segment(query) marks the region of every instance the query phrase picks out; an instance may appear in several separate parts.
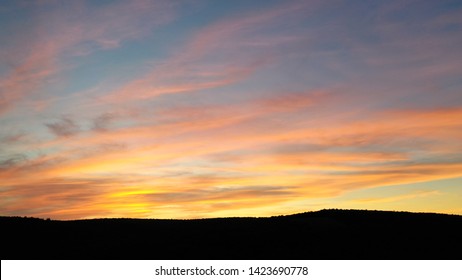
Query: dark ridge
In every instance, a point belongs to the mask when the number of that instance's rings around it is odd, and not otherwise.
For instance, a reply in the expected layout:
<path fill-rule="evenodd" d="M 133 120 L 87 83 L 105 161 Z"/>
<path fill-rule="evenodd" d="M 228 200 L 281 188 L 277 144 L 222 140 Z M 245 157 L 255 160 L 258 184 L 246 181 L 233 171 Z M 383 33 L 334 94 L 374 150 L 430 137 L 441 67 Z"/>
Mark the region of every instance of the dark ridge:
<path fill-rule="evenodd" d="M 319 211 L 264 218 L 221 218 L 186 220 L 117 218 L 62 221 L 29 217 L 0 217 L 4 245 L 0 251 L 1 259 L 210 259 L 360 259 L 424 259 L 441 260 L 461 258 L 462 244 L 459 237 L 462 230 L 462 216 L 442 214 L 383 211 L 326 209 Z"/>

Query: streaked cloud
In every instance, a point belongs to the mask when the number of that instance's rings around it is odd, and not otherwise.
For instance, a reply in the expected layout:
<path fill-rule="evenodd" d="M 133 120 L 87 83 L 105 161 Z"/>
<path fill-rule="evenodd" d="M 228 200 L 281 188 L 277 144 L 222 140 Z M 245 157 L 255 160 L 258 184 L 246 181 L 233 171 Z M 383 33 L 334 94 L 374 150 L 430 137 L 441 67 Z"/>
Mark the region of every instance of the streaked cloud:
<path fill-rule="evenodd" d="M 272 9 L 265 8 L 253 13 L 224 19 L 198 30 L 184 42 L 182 46 L 173 48 L 172 55 L 163 61 L 155 63 L 154 69 L 143 77 L 133 81 L 105 97 L 105 100 L 116 102 L 125 102 L 140 99 L 148 99 L 168 94 L 181 94 L 219 88 L 238 83 L 249 78 L 259 69 L 271 63 L 278 55 L 280 49 L 294 44 L 304 39 L 296 35 L 288 36 L 275 35 L 259 35 L 259 31 L 263 34 L 275 27 L 280 26 L 281 22 L 289 15 L 298 16 L 314 8 L 305 3 L 295 1 L 284 5 L 280 5 Z"/>
<path fill-rule="evenodd" d="M 7 61 L 12 65 L 5 75 L 0 76 L 0 113 L 4 114 L 24 98 L 33 99 L 50 82 L 55 82 L 61 72 L 68 69 L 62 60 L 78 56 L 89 55 L 97 51 L 110 49 L 119 47 L 122 42 L 135 39 L 151 31 L 154 27 L 168 23 L 173 17 L 173 4 L 160 1 L 122 1 L 94 6 L 93 4 L 82 1 L 67 2 L 62 5 L 57 5 L 53 3 L 26 6 L 36 17 L 30 19 L 33 31 L 22 34 L 18 32 L 11 37 L 19 44 L 3 51 L 9 55 Z"/>
<path fill-rule="evenodd" d="M 428 196 L 437 195 L 441 194 L 437 191 L 420 191 L 409 194 L 402 195 L 390 197 L 370 198 L 364 198 L 357 200 L 357 202 L 364 203 L 373 203 L 382 202 L 380 203 L 387 202 L 391 202 L 419 197 L 423 197 Z"/>
<path fill-rule="evenodd" d="M 248 215 L 271 215 L 313 210 L 309 207 L 381 207 L 401 209 L 438 209 L 450 213 L 458 212 L 453 202 L 443 210 L 436 200 L 450 201 L 450 195 L 434 187 L 405 191 L 409 184 L 429 184 L 450 178 L 462 178 L 462 117 L 460 43 L 462 6 L 450 1 L 379 1 L 372 3 L 348 3 L 340 1 L 300 1 L 253 3 L 239 2 L 224 10 L 217 1 L 191 2 L 141 1 L 75 1 L 58 5 L 54 2 L 35 3 L 0 11 L 15 10 L 27 28 L 7 16 L 0 35 L 11 34 L 9 41 L 0 47 L 0 160 L 0 214 L 37 216 L 64 219 L 99 217 L 161 217 L 182 218 Z M 403 192 L 381 191 L 387 186 L 398 186 Z M 368 194 L 356 199 L 347 198 L 358 191 Z M 461 194 L 455 188 L 450 194 Z"/>

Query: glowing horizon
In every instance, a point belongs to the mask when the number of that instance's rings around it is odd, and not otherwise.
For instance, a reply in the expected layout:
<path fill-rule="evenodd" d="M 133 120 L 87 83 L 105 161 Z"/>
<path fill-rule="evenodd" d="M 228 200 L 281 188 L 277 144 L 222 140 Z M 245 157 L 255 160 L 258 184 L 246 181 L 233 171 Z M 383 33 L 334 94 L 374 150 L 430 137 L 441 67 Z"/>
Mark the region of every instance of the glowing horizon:
<path fill-rule="evenodd" d="M 50 1 L 10 1 L 0 4 L 0 61 L 0 215 L 68 219 L 103 217 L 180 218 L 281 215 L 330 208 L 385 210 L 462 214 L 462 3 L 458 1 L 305 1 L 149 1 Z"/>

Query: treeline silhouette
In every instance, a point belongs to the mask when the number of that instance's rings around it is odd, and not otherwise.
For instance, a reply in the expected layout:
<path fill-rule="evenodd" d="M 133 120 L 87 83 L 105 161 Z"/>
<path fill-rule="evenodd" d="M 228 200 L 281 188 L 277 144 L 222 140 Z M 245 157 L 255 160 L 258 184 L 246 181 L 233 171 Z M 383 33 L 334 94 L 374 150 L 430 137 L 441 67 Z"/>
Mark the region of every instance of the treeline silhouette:
<path fill-rule="evenodd" d="M 462 216 L 441 214 L 382 211 L 328 209 L 315 212 L 265 218 L 222 218 L 187 220 L 145 219 L 131 219 L 127 218 L 63 221 L 25 217 L 0 217 L 3 244 L 0 255 L 2 259 L 179 259 L 320 259 L 324 260 L 337 259 L 430 259 L 435 260 L 460 259 L 462 255 Z"/>

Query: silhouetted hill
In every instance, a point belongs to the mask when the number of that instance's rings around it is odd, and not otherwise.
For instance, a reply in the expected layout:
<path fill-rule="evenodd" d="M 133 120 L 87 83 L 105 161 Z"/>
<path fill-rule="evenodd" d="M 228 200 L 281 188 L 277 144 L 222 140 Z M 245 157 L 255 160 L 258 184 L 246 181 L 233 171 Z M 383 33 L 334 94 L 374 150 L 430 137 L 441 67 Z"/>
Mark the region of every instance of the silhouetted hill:
<path fill-rule="evenodd" d="M 462 216 L 441 214 L 355 210 L 321 210 L 321 211 L 266 218 L 224 218 L 189 220 L 131 219 L 101 219 L 62 221 L 15 217 L 0 217 L 0 224 L 2 231 L 1 259 L 460 259 L 462 254 L 462 242 L 460 238 L 462 230 Z"/>

